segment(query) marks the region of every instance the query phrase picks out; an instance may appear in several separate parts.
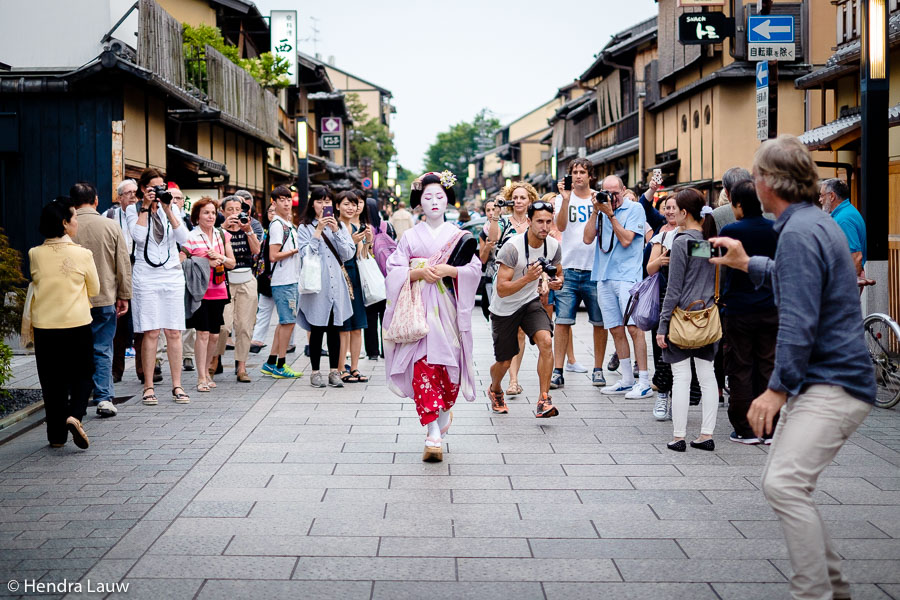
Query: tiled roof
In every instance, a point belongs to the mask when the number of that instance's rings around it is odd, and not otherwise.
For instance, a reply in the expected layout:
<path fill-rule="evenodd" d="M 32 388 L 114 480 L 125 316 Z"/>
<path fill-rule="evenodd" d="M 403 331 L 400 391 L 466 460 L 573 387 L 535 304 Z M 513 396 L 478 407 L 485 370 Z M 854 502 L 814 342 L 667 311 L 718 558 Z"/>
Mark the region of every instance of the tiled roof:
<path fill-rule="evenodd" d="M 829 149 L 831 142 L 859 128 L 861 124 L 861 115 L 859 111 L 846 115 L 836 120 L 805 132 L 799 136 L 800 141 L 804 143 L 810 150 Z M 900 123 L 900 104 L 896 104 L 888 109 L 889 122 L 891 126 Z"/>

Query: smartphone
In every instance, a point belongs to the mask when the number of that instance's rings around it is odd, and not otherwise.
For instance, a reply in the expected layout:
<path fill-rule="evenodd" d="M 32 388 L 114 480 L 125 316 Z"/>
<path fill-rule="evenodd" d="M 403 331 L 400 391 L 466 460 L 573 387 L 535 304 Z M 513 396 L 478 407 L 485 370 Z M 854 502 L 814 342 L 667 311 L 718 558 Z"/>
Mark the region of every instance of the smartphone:
<path fill-rule="evenodd" d="M 333 206 L 329 205 L 323 206 L 322 213 L 323 218 L 328 217 L 333 217 L 334 213 L 334 211 Z"/>
<path fill-rule="evenodd" d="M 662 184 L 663 178 L 661 169 L 654 169 L 652 172 L 652 181 L 658 186 Z"/>
<path fill-rule="evenodd" d="M 367 225 L 365 224 L 361 224 L 358 230 L 358 233 L 363 233 L 366 231 L 367 227 Z"/>
<path fill-rule="evenodd" d="M 703 258 L 707 259 L 721 256 L 721 249 L 712 247 L 710 242 L 703 240 L 699 241 L 695 240 L 688 240 L 688 256 L 695 258 Z"/>
<path fill-rule="evenodd" d="M 573 190 L 572 177 L 571 175 L 566 175 L 564 179 L 564 190 Z"/>

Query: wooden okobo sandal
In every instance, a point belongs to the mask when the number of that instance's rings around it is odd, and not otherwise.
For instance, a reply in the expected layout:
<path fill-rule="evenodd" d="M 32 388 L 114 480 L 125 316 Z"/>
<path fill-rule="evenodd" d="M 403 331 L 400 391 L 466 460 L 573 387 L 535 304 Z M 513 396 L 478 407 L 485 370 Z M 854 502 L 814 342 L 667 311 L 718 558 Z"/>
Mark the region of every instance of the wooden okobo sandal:
<path fill-rule="evenodd" d="M 422 459 L 425 462 L 442 462 L 442 440 L 428 437 L 426 439 L 426 444 Z M 428 441 L 438 445 L 436 446 L 428 446 Z"/>

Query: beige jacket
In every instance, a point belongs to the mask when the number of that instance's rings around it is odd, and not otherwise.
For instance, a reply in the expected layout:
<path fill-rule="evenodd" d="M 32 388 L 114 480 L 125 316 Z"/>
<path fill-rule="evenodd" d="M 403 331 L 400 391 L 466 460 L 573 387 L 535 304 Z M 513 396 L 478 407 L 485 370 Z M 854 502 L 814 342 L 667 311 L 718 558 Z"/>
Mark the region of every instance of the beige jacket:
<path fill-rule="evenodd" d="M 130 250 L 121 229 L 114 221 L 99 214 L 93 207 L 85 205 L 77 209 L 78 227 L 76 242 L 92 252 L 100 282 L 100 293 L 90 298 L 92 308 L 114 305 L 117 299 L 130 299 L 132 295 L 132 269 L 130 261 Z"/>

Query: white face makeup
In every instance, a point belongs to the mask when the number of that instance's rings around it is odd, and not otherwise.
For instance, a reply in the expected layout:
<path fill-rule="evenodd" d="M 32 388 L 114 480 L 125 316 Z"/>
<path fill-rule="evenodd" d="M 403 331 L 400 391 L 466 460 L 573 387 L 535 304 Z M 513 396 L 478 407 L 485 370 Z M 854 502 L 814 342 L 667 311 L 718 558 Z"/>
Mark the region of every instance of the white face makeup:
<path fill-rule="evenodd" d="M 428 185 L 424 188 L 421 200 L 421 206 L 426 219 L 432 227 L 441 224 L 447 208 L 448 200 L 446 192 L 440 184 L 434 183 Z"/>

